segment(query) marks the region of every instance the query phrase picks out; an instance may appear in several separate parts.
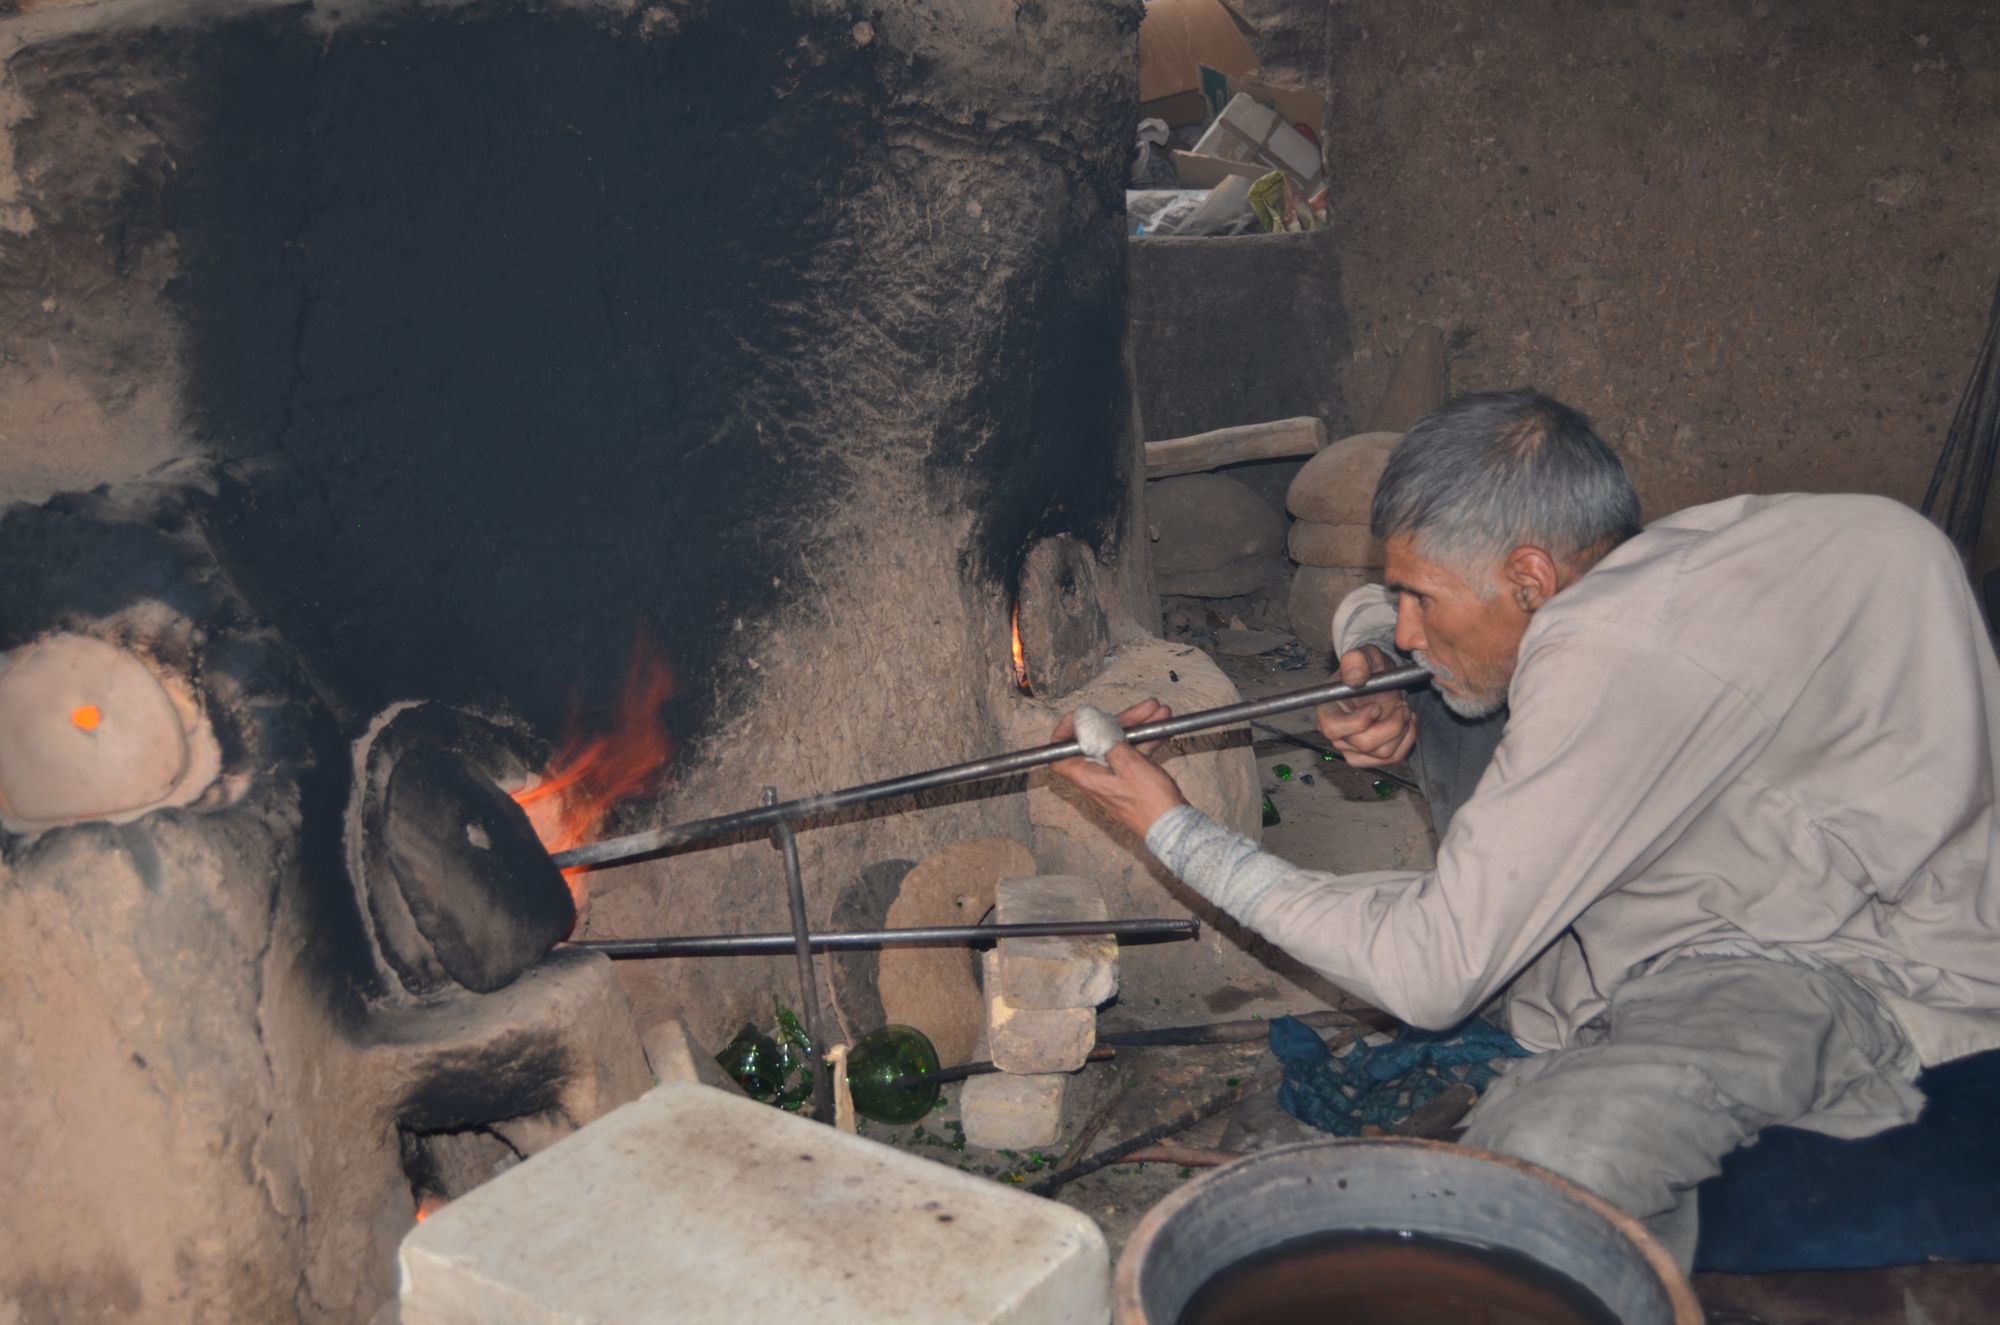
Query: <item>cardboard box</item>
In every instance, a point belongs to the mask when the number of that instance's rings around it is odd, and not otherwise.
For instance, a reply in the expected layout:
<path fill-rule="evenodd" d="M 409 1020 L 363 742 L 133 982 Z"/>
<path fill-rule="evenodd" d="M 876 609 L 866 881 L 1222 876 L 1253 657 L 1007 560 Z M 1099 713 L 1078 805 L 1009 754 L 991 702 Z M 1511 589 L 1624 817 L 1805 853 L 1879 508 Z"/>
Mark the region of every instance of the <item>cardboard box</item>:
<path fill-rule="evenodd" d="M 1320 148 L 1291 125 L 1281 113 L 1246 93 L 1236 94 L 1197 144 L 1195 153 L 1214 158 L 1265 164 L 1268 170 L 1282 170 L 1308 192 L 1317 188 L 1324 172 Z"/>
<path fill-rule="evenodd" d="M 1246 76 L 1259 67 L 1246 38 L 1255 30 L 1223 0 L 1147 0 L 1139 34 L 1140 102 L 1150 103 L 1200 89 L 1203 64 L 1228 76 Z M 1198 122 L 1161 116 L 1170 124 Z"/>
<path fill-rule="evenodd" d="M 1212 68 L 1202 68 L 1201 92 L 1205 103 L 1204 119 L 1220 115 L 1235 95 L 1244 94 L 1271 108 L 1316 145 L 1321 145 L 1326 110 L 1324 99 L 1315 93 L 1300 89 L 1274 87 L 1245 77 L 1231 76 Z"/>
<path fill-rule="evenodd" d="M 1239 176 L 1253 180 L 1271 172 L 1271 167 L 1263 164 L 1239 162 L 1177 150 L 1171 154 L 1182 187 L 1188 189 L 1207 189 L 1215 187 L 1230 177 Z"/>

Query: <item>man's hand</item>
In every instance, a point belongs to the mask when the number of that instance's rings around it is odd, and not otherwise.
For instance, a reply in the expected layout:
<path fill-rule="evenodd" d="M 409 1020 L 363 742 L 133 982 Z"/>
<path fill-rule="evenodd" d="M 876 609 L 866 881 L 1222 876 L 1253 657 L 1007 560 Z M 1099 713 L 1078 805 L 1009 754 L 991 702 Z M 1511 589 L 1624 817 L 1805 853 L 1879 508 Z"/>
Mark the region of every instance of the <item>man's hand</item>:
<path fill-rule="evenodd" d="M 1079 756 L 1051 764 L 1052 771 L 1072 783 L 1115 820 L 1142 838 L 1160 816 L 1186 801 L 1174 779 L 1128 743 L 1120 743 L 1107 753 L 1108 767 Z M 1120 726 L 1126 729 L 1172 717 L 1171 709 L 1156 699 L 1146 699 L 1116 715 Z M 1061 742 L 1074 738 L 1074 717 L 1065 717 L 1053 732 L 1050 742 Z"/>
<path fill-rule="evenodd" d="M 1396 690 L 1320 705 L 1314 713 L 1319 730 L 1352 766 L 1371 769 L 1400 762 L 1408 756 L 1416 741 L 1416 719 L 1402 691 Z M 1341 654 L 1338 673 L 1345 684 L 1359 685 L 1392 666 L 1389 657 L 1373 644 Z"/>

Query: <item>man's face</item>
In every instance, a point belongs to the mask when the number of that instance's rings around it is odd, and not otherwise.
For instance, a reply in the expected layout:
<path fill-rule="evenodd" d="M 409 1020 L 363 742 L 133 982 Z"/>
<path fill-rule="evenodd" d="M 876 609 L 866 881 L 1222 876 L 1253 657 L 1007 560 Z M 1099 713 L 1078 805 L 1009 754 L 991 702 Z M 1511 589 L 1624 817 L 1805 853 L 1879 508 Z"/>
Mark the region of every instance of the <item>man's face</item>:
<path fill-rule="evenodd" d="M 1468 580 L 1461 572 L 1418 555 L 1411 535 L 1394 535 L 1385 542 L 1385 583 L 1397 596 L 1396 645 L 1429 669 L 1442 698 L 1453 711 L 1467 718 L 1484 717 L 1503 705 L 1516 664 L 1519 645 L 1530 618 L 1501 579 L 1501 566 L 1495 565 L 1480 584 Z"/>

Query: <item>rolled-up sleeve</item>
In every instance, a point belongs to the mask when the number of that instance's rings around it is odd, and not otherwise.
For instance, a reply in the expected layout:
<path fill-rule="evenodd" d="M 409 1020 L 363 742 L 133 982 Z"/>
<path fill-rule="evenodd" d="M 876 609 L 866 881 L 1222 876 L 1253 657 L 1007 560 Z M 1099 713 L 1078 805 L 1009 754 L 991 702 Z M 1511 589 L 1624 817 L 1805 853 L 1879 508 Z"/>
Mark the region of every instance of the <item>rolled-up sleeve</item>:
<path fill-rule="evenodd" d="M 1658 855 L 1768 738 L 1769 724 L 1738 691 L 1673 652 L 1599 621 L 1588 632 L 1538 638 L 1524 654 L 1513 687 L 1508 729 L 1475 793 L 1456 815 L 1433 870 L 1335 874 L 1294 867 L 1185 809 L 1163 816 L 1148 835 L 1148 846 L 1169 868 L 1232 915 L 1346 989 L 1416 1026 L 1443 1029 L 1473 1013 L 1530 963 L 1592 904 Z"/>

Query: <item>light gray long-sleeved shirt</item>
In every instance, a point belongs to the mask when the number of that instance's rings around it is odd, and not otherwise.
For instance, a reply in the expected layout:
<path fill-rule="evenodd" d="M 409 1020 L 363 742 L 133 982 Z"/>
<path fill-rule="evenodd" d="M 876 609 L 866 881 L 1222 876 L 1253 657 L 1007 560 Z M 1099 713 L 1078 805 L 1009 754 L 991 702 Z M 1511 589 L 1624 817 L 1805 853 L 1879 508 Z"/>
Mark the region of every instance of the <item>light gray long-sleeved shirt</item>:
<path fill-rule="evenodd" d="M 1841 968 L 1881 996 L 1927 1064 L 2000 1045 L 2000 828 L 1993 805 L 2000 752 L 2000 671 L 1956 553 L 1926 521 L 1894 502 L 1868 496 L 1741 497 L 1685 511 L 1652 524 L 1539 610 L 1521 642 L 1504 740 L 1441 844 L 1435 869 L 1336 875 L 1289 866 L 1185 807 L 1161 817 L 1147 846 L 1194 888 L 1342 986 L 1418 1026 L 1450 1026 L 1507 986 L 1512 1033 L 1531 1050 L 1564 1046 L 1627 978 L 1685 950 L 1754 943 Z M 1335 636 L 1343 646 L 1380 632 L 1394 608 L 1377 587 L 1344 603 Z"/>

